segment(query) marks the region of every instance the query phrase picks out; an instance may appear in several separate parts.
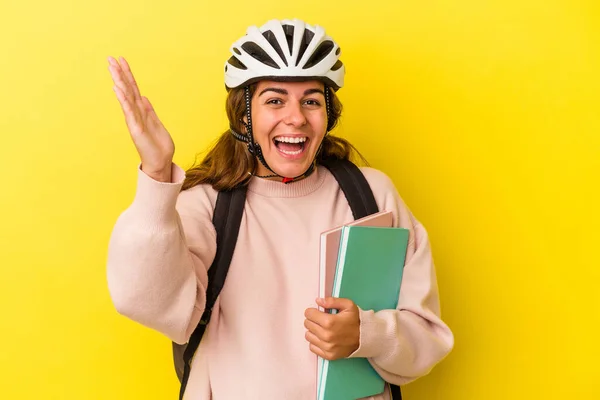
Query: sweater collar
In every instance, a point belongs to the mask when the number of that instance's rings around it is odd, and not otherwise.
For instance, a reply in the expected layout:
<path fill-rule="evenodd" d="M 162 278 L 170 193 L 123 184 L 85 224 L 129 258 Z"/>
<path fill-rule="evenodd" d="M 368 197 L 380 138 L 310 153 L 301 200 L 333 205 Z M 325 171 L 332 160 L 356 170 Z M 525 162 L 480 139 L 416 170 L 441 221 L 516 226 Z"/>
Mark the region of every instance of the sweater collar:
<path fill-rule="evenodd" d="M 317 190 L 322 184 L 326 175 L 325 168 L 321 166 L 316 166 L 313 172 L 307 177 L 298 181 L 285 184 L 279 181 L 271 180 L 263 178 L 252 177 L 248 185 L 248 191 L 267 197 L 278 197 L 285 198 L 305 196 Z"/>

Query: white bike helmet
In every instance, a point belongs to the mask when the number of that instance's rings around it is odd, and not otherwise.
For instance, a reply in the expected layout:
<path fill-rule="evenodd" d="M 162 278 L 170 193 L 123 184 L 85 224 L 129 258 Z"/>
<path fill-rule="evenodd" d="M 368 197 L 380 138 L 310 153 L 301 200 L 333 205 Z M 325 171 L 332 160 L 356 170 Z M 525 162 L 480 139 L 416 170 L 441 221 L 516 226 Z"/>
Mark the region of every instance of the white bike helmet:
<path fill-rule="evenodd" d="M 339 59 L 341 51 L 337 43 L 330 37 L 326 35 L 324 29 L 320 26 L 312 26 L 298 19 L 292 20 L 271 20 L 259 28 L 255 26 L 249 27 L 245 36 L 236 41 L 231 47 L 232 56 L 225 64 L 225 84 L 228 89 L 246 86 L 263 79 L 269 79 L 283 81 L 298 81 L 315 79 L 319 80 L 336 91 L 343 86 L 345 69 L 343 64 Z"/>

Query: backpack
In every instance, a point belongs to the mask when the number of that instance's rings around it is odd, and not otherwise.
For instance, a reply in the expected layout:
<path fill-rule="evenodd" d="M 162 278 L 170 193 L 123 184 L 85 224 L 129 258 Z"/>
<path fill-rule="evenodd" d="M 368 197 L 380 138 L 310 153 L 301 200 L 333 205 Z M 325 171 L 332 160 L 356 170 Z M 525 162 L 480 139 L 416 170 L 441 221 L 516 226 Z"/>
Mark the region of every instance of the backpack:
<path fill-rule="evenodd" d="M 192 334 L 187 344 L 181 345 L 173 342 L 173 355 L 176 372 L 181 384 L 179 400 L 182 400 L 190 373 L 191 367 L 191 361 L 199 345 L 211 316 L 213 308 L 225 281 L 237 240 L 246 198 L 246 186 L 241 186 L 230 190 L 218 192 L 213 218 L 213 223 L 216 231 L 217 243 L 215 259 L 208 271 L 208 283 L 205 310 L 197 327 Z M 360 169 L 350 161 L 333 159 L 320 163 L 330 171 L 337 181 L 351 208 L 354 219 L 358 219 L 378 212 L 378 207 L 371 189 Z M 392 400 L 402 400 L 400 387 L 390 384 Z"/>

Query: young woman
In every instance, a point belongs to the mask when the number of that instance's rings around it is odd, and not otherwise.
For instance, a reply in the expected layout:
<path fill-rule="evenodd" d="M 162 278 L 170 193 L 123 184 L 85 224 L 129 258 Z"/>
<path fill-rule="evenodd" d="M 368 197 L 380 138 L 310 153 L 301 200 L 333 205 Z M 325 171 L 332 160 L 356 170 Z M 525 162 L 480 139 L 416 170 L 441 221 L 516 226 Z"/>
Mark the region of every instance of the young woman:
<path fill-rule="evenodd" d="M 270 21 L 260 28 L 253 27 L 231 47 L 232 56 L 225 64 L 225 82 L 228 92 L 226 110 L 231 125 L 201 163 L 186 172 L 173 163 L 174 143 L 146 97 L 142 97 L 126 60 L 109 58 L 109 67 L 131 137 L 141 159 L 135 199 L 117 220 L 110 240 L 108 259 L 108 285 L 115 307 L 122 314 L 169 337 L 174 342 L 185 344 L 198 324 L 206 305 L 207 271 L 216 255 L 216 235 L 212 219 L 218 191 L 245 185 L 248 189 L 239 235 L 227 278 L 193 361 L 184 399 L 293 399 L 304 400 L 316 398 L 316 355 L 331 360 L 347 357 L 366 357 L 385 380 L 399 386 L 426 374 L 453 348 L 453 335 L 441 318 L 435 270 L 426 231 L 405 206 L 389 177 L 376 169 L 361 167 L 380 209 L 394 212 L 394 226 L 411 230 L 398 309 L 377 312 L 359 309 L 351 300 L 339 298 L 314 299 L 318 281 L 319 233 L 354 220 L 351 209 L 335 178 L 320 162 L 326 159 L 350 159 L 356 151 L 347 141 L 328 134 L 340 118 L 341 106 L 335 92 L 343 86 L 344 72 L 339 45 L 320 28 L 298 20 Z M 336 315 L 319 311 L 316 306 L 340 310 Z M 389 388 L 372 399 L 390 399 Z"/>

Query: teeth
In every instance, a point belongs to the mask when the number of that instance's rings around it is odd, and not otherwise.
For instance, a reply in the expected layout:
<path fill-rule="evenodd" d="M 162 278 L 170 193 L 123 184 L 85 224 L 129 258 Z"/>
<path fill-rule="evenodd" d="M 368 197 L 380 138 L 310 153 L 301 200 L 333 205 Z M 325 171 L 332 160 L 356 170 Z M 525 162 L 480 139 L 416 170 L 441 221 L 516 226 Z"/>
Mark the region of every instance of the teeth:
<path fill-rule="evenodd" d="M 291 151 L 279 150 L 283 153 L 287 155 L 296 155 L 301 153 L 302 151 L 303 150 Z"/>
<path fill-rule="evenodd" d="M 291 143 L 302 143 L 306 142 L 307 138 L 308 137 L 277 137 L 273 140 L 280 142 Z"/>

